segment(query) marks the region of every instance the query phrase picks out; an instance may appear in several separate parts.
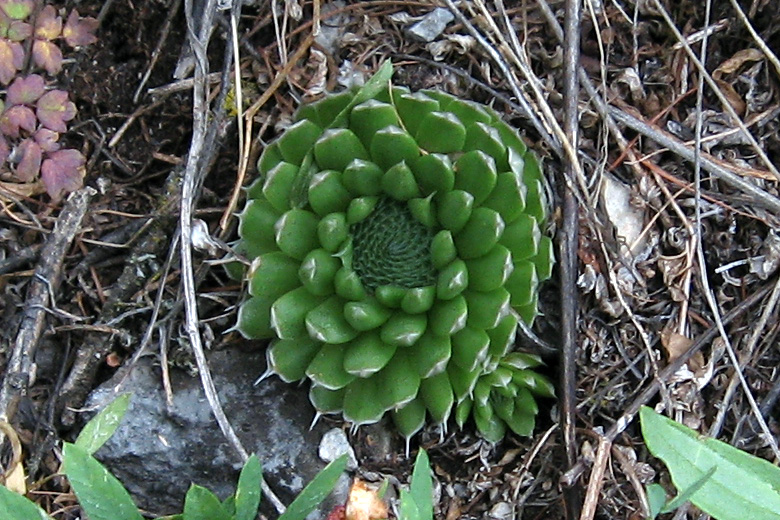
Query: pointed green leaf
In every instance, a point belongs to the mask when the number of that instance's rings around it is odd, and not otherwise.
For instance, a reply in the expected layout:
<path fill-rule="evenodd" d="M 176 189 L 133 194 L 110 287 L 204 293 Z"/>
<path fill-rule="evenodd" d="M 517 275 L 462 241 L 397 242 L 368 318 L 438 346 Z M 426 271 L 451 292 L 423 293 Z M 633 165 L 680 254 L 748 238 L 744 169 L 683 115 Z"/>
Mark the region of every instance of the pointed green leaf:
<path fill-rule="evenodd" d="M 143 519 L 128 493 L 119 481 L 83 448 L 69 443 L 63 443 L 63 462 L 64 472 L 77 496 L 81 507 L 91 520 L 141 520 Z"/>
<path fill-rule="evenodd" d="M 230 520 L 230 516 L 224 508 L 216 495 L 204 487 L 192 484 L 189 489 L 185 497 L 184 510 L 184 517 L 188 520 Z"/>
<path fill-rule="evenodd" d="M 482 291 L 492 291 L 502 286 L 506 282 L 513 270 L 512 257 L 511 253 L 508 249 L 498 243 L 485 255 L 478 258 L 469 260 L 465 262 L 469 275 L 469 287 L 475 290 Z"/>
<path fill-rule="evenodd" d="M 501 318 L 507 313 L 510 296 L 506 289 L 500 288 L 490 292 L 466 291 L 464 294 L 469 308 L 468 324 L 476 328 L 487 329 L 491 329 L 497 326 Z"/>
<path fill-rule="evenodd" d="M 404 406 L 416 397 L 419 389 L 420 379 L 416 371 L 403 351 L 398 351 L 385 367 L 376 375 L 378 387 L 383 389 L 381 395 L 386 409 L 397 409 Z"/>
<path fill-rule="evenodd" d="M 317 230 L 318 218 L 312 213 L 302 209 L 292 209 L 281 216 L 275 225 L 275 238 L 279 249 L 291 257 L 298 260 L 303 260 L 307 253 L 319 246 L 317 235 Z"/>
<path fill-rule="evenodd" d="M 348 459 L 346 453 L 331 462 L 317 474 L 313 480 L 308 484 L 288 507 L 284 513 L 280 515 L 278 520 L 303 520 L 331 493 L 342 474 L 345 470 Z"/>
<path fill-rule="evenodd" d="M 286 162 L 293 164 L 300 167 L 306 155 L 311 150 L 315 143 L 322 133 L 322 129 L 310 120 L 302 120 L 289 127 L 279 139 L 276 144 L 281 155 Z"/>
<path fill-rule="evenodd" d="M 322 298 L 311 294 L 302 286 L 287 293 L 275 301 L 271 307 L 270 314 L 270 324 L 280 339 L 289 339 L 308 338 L 305 322 L 306 315 L 323 301 Z"/>
<path fill-rule="evenodd" d="M 370 153 L 372 160 L 383 169 L 386 170 L 402 161 L 410 162 L 417 158 L 420 154 L 420 149 L 413 137 L 403 130 L 395 126 L 389 126 L 377 132 L 374 137 L 371 144 Z"/>
<path fill-rule="evenodd" d="M 324 344 L 320 349 L 310 364 L 305 374 L 316 384 L 330 390 L 337 390 L 345 387 L 355 379 L 354 375 L 347 373 L 344 369 L 344 359 L 347 347 L 343 345 Z"/>
<path fill-rule="evenodd" d="M 486 153 L 494 159 L 497 169 L 501 171 L 509 169 L 507 150 L 500 136 L 498 130 L 484 123 L 478 122 L 469 126 L 465 138 L 464 151 L 480 150 Z"/>
<path fill-rule="evenodd" d="M 480 374 L 479 371 L 465 371 L 453 362 L 447 365 L 447 370 L 456 400 L 460 402 L 467 398 L 471 398 Z"/>
<path fill-rule="evenodd" d="M 314 212 L 321 217 L 331 213 L 344 212 L 347 208 L 352 198 L 350 194 L 342 183 L 342 173 L 332 170 L 325 170 L 316 173 L 312 178 L 308 191 L 308 202 Z"/>
<path fill-rule="evenodd" d="M 467 317 L 469 312 L 465 298 L 461 294 L 450 300 L 442 300 L 435 302 L 430 312 L 430 329 L 436 334 L 442 336 L 449 336 L 462 329 L 466 324 Z"/>
<path fill-rule="evenodd" d="M 347 321 L 355 330 L 362 331 L 366 331 L 374 329 L 384 324 L 393 312 L 374 298 L 368 298 L 361 301 L 354 301 L 346 303 L 344 309 L 344 314 Z"/>
<path fill-rule="evenodd" d="M 393 165 L 384 173 L 381 183 L 383 191 L 388 195 L 398 201 L 404 202 L 420 196 L 420 191 L 416 183 L 416 179 L 404 160 Z"/>
<path fill-rule="evenodd" d="M 451 153 L 463 151 L 466 140 L 466 129 L 453 113 L 445 112 L 431 112 L 424 117 L 421 122 L 416 134 L 417 141 L 421 148 L 429 152 L 446 153 Z"/>
<path fill-rule="evenodd" d="M 294 182 L 299 171 L 299 167 L 290 163 L 284 162 L 280 162 L 274 168 L 269 171 L 262 189 L 262 194 L 277 211 L 281 213 L 291 209 L 290 202 L 290 198 Z"/>
<path fill-rule="evenodd" d="M 279 149 L 278 141 L 271 144 L 264 149 L 258 161 L 257 167 L 259 172 L 263 175 L 267 175 L 276 165 L 284 160 Z M 252 199 L 259 197 L 259 190 L 262 190 L 264 179 L 261 177 L 257 182 L 253 183 L 248 193 L 248 198 Z"/>
<path fill-rule="evenodd" d="M 269 339 L 275 336 L 274 331 L 271 325 L 271 308 L 276 299 L 276 296 L 261 295 L 263 296 L 253 296 L 242 303 L 239 307 L 236 327 L 243 337 L 249 339 Z"/>
<path fill-rule="evenodd" d="M 436 290 L 437 297 L 441 300 L 449 300 L 461 294 L 469 285 L 469 272 L 464 261 L 460 259 L 456 259 L 440 271 L 438 275 Z"/>
<path fill-rule="evenodd" d="M 123 393 L 106 406 L 86 424 L 78 436 L 74 444 L 83 449 L 89 454 L 93 454 L 114 434 L 126 412 L 129 406 L 131 393 Z"/>
<path fill-rule="evenodd" d="M 533 261 L 536 266 L 536 272 L 540 282 L 549 279 L 552 273 L 552 269 L 554 262 L 554 249 L 552 241 L 549 236 L 542 236 L 539 243 L 539 250 L 537 255 L 533 259 Z"/>
<path fill-rule="evenodd" d="M 467 129 L 477 122 L 486 123 L 490 123 L 492 119 L 489 113 L 480 104 L 467 100 L 454 98 L 451 102 L 446 105 L 446 110 L 455 114 Z"/>
<path fill-rule="evenodd" d="M 336 273 L 341 267 L 341 262 L 330 253 L 324 249 L 315 249 L 308 254 L 303 260 L 298 271 L 299 280 L 307 290 L 311 293 L 318 296 L 327 296 L 334 293 L 334 281 Z"/>
<path fill-rule="evenodd" d="M 467 192 L 460 190 L 454 190 L 443 194 L 438 200 L 438 220 L 442 227 L 454 233 L 458 233 L 466 224 L 469 220 L 471 216 L 474 203 L 474 196 Z"/>
<path fill-rule="evenodd" d="M 433 153 L 429 153 L 418 157 L 409 163 L 424 196 L 426 196 L 432 193 L 445 193 L 451 191 L 454 187 L 455 177 L 449 157 L 445 155 Z"/>
<path fill-rule="evenodd" d="M 322 386 L 316 384 L 312 384 L 309 393 L 309 397 L 310 401 L 319 414 L 327 414 L 338 413 L 342 411 L 344 397 L 346 390 L 343 388 L 336 390 L 330 390 Z"/>
<path fill-rule="evenodd" d="M 367 160 L 370 156 L 358 137 L 350 130 L 346 128 L 331 128 L 323 132 L 321 136 L 314 145 L 314 159 L 321 170 L 332 170 L 343 171 L 354 158 Z"/>
<path fill-rule="evenodd" d="M 475 209 L 463 229 L 454 235 L 454 241 L 460 257 L 466 260 L 476 258 L 487 254 L 498 242 L 503 233 L 505 226 L 503 221 L 498 213 L 488 208 L 481 207 Z"/>
<path fill-rule="evenodd" d="M 391 105 L 374 99 L 370 99 L 354 107 L 349 117 L 350 121 L 350 127 L 361 140 L 364 146 L 369 149 L 375 132 L 392 125 L 399 126 L 399 121 L 395 108 Z"/>
<path fill-rule="evenodd" d="M 318 240 L 324 249 L 331 253 L 335 253 L 342 248 L 349 235 L 349 228 L 347 224 L 345 213 L 339 213 L 328 214 L 320 220 L 318 224 L 317 231 Z"/>
<path fill-rule="evenodd" d="M 520 216 L 525 208 L 525 204 L 526 188 L 519 176 L 512 172 L 505 172 L 498 174 L 495 188 L 491 192 L 487 199 L 483 202 L 483 206 L 497 211 L 501 216 L 505 223 L 511 223 Z"/>
<path fill-rule="evenodd" d="M 355 301 L 363 300 L 367 295 L 366 291 L 358 275 L 351 268 L 343 267 L 336 273 L 334 284 L 336 294 L 346 300 Z"/>
<path fill-rule="evenodd" d="M 407 347 L 415 344 L 418 339 L 424 334 L 427 327 L 427 316 L 424 314 L 408 314 L 400 312 L 395 312 L 380 329 L 380 334 L 383 341 L 388 344 L 400 347 Z"/>
<path fill-rule="evenodd" d="M 312 340 L 307 338 L 292 340 L 277 340 L 273 341 L 266 351 L 267 364 L 283 381 L 289 383 L 301 380 L 306 376 L 306 370 L 313 359 L 321 347 L 321 344 Z"/>
<path fill-rule="evenodd" d="M 255 520 L 261 497 L 262 467 L 256 455 L 252 454 L 246 462 L 243 467 L 240 474 L 234 499 L 235 507 L 235 513 L 232 520 Z"/>
<path fill-rule="evenodd" d="M 426 412 L 426 408 L 420 399 L 414 399 L 403 407 L 393 411 L 392 415 L 394 424 L 402 436 L 408 439 L 421 430 L 425 422 Z"/>
<path fill-rule="evenodd" d="M 263 297 L 273 300 L 301 285 L 298 276 L 300 263 L 281 252 L 275 251 L 258 256 L 253 262 L 249 274 L 249 292 L 252 296 Z"/>
<path fill-rule="evenodd" d="M 402 302 L 407 292 L 405 288 L 392 285 L 383 285 L 375 288 L 375 296 L 380 303 L 390 308 L 400 308 Z"/>
<path fill-rule="evenodd" d="M 410 494 L 413 499 L 418 511 L 420 520 L 433 520 L 433 484 L 432 473 L 429 460 L 427 453 L 424 449 L 420 448 L 416 458 L 410 483 Z"/>
<path fill-rule="evenodd" d="M 332 296 L 326 300 L 307 314 L 305 319 L 306 327 L 310 337 L 318 341 L 333 344 L 342 344 L 350 341 L 357 337 L 358 332 L 350 326 L 344 316 L 344 306 L 346 302 L 341 298 L 337 296 Z"/>
<path fill-rule="evenodd" d="M 354 198 L 350 203 L 347 210 L 347 224 L 352 225 L 357 223 L 368 217 L 374 210 L 379 200 L 378 197 L 368 196 L 364 197 Z"/>
<path fill-rule="evenodd" d="M 445 370 L 440 373 L 425 379 L 420 382 L 420 395 L 432 419 L 435 424 L 445 424 L 449 417 L 455 402 L 452 386 L 449 380 L 449 375 Z"/>
<path fill-rule="evenodd" d="M 372 331 L 363 334 L 348 344 L 344 359 L 344 368 L 348 373 L 361 378 L 367 378 L 384 368 L 396 352 L 396 347 L 383 342 L 380 337 L 378 331 Z"/>
<path fill-rule="evenodd" d="M 692 503 L 710 515 L 721 520 L 754 519 L 775 519 L 780 508 L 780 469 L 770 463 L 714 439 L 702 439 L 697 432 L 658 414 L 648 407 L 642 407 L 640 414 L 643 437 L 650 451 L 668 466 L 674 484 L 680 490 L 686 490 L 701 480 L 705 474 L 715 468 L 714 472 L 689 499 Z"/>
<path fill-rule="evenodd" d="M 421 378 L 425 379 L 431 377 L 444 371 L 451 356 L 451 341 L 449 336 L 438 335 L 428 330 L 417 342 L 414 348 L 411 352 L 411 361 Z"/>
<path fill-rule="evenodd" d="M 416 135 L 425 117 L 432 112 L 439 109 L 439 102 L 420 92 L 404 94 L 393 99 L 396 107 L 406 129 L 411 135 Z"/>
<path fill-rule="evenodd" d="M 43 510 L 34 503 L 25 497 L 8 489 L 4 486 L 0 484 L 0 517 L 6 520 L 51 520 L 51 517 L 46 514 Z"/>
<path fill-rule="evenodd" d="M 471 193 L 474 197 L 474 202 L 475 206 L 481 205 L 488 197 L 495 187 L 497 182 L 497 171 L 495 161 L 491 156 L 479 150 L 474 150 L 465 153 L 455 162 L 454 169 L 456 173 L 455 180 L 455 188 L 461 190 Z"/>
<path fill-rule="evenodd" d="M 508 314 L 501 318 L 501 319 L 496 327 L 487 331 L 490 338 L 489 356 L 498 359 L 504 358 L 511 349 L 514 344 L 515 335 L 518 324 L 517 318 L 513 314 Z"/>
<path fill-rule="evenodd" d="M 436 210 L 430 194 L 428 197 L 422 198 L 414 198 L 409 200 L 407 204 L 411 214 L 413 215 L 415 219 L 427 227 L 432 229 L 438 226 L 437 225 Z"/>
<path fill-rule="evenodd" d="M 452 262 L 457 256 L 457 250 L 455 246 L 452 234 L 449 230 L 440 230 L 433 238 L 431 244 L 431 255 L 433 266 L 437 269 L 441 269 Z"/>
<path fill-rule="evenodd" d="M 427 286 L 423 287 L 420 287 L 408 289 L 401 302 L 401 309 L 408 314 L 416 314 L 428 311 L 432 306 L 436 297 L 436 288 L 433 286 Z"/>
<path fill-rule="evenodd" d="M 513 307 L 519 307 L 527 305 L 532 302 L 536 294 L 538 287 L 538 280 L 535 265 L 529 261 L 522 261 L 514 263 L 514 268 L 505 285 L 511 296 L 510 302 Z"/>
<path fill-rule="evenodd" d="M 487 355 L 490 339 L 484 329 L 477 329 L 467 326 L 452 336 L 452 356 L 451 361 L 466 371 L 475 371 Z"/>
<path fill-rule="evenodd" d="M 507 225 L 499 241 L 503 245 L 512 253 L 513 262 L 529 259 L 535 256 L 539 250 L 539 245 L 541 238 L 541 233 L 535 219 L 529 215 L 523 214 L 518 217 L 515 221 Z"/>
<path fill-rule="evenodd" d="M 247 245 L 247 253 L 253 258 L 263 253 L 279 249 L 275 241 L 275 224 L 282 215 L 274 209 L 269 202 L 263 199 L 256 199 L 249 202 L 239 217 L 239 233 Z"/>
<path fill-rule="evenodd" d="M 334 124 L 340 114 L 344 112 L 348 106 L 353 106 L 354 103 L 360 103 L 355 101 L 355 94 L 351 91 L 346 91 L 341 93 L 327 96 L 312 105 L 316 116 L 315 122 L 322 128 L 327 128 Z M 296 116 L 297 120 L 308 115 L 304 112 L 300 112 L 306 107 L 304 106 Z"/>
<path fill-rule="evenodd" d="M 387 409 L 384 404 L 382 396 L 383 392 L 377 386 L 376 380 L 372 378 L 367 379 L 357 378 L 346 387 L 346 392 L 344 398 L 344 418 L 358 426 L 366 424 L 372 424 L 378 422 L 382 417 Z"/>
<path fill-rule="evenodd" d="M 489 405 L 485 406 L 474 406 L 473 414 L 477 428 L 481 436 L 490 442 L 496 443 L 503 439 L 506 433 L 506 425 L 503 420 L 496 415 L 492 410 Z"/>
<path fill-rule="evenodd" d="M 356 197 L 363 196 L 375 196 L 380 195 L 382 191 L 382 187 L 381 183 L 384 172 L 379 166 L 372 162 L 359 159 L 354 159 L 343 172 L 342 182 L 349 192 Z"/>

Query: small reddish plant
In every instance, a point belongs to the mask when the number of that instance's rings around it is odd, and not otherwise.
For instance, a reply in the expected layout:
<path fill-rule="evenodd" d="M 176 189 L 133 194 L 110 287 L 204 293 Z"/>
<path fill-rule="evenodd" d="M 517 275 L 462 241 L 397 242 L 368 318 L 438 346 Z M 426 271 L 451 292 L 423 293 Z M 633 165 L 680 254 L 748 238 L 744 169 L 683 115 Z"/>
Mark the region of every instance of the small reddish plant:
<path fill-rule="evenodd" d="M 76 10 L 71 11 L 65 22 L 52 5 L 45 5 L 35 16 L 33 0 L 0 0 L 0 84 L 7 87 L 4 95 L 0 100 L 0 179 L 7 179 L 17 183 L 35 183 L 40 178 L 44 189 L 54 200 L 58 200 L 65 194 L 81 187 L 85 171 L 85 158 L 78 150 L 62 148 L 58 141 L 61 134 L 67 131 L 67 123 L 76 116 L 76 108 L 66 91 L 49 88 L 43 75 L 34 73 L 27 75 L 21 72 L 27 68 L 41 70 L 49 77 L 56 75 L 62 69 L 63 55 L 59 43 L 63 41 L 72 48 L 94 43 L 97 21 L 90 17 L 81 17 Z M 28 57 L 25 52 L 26 47 L 32 50 Z"/>

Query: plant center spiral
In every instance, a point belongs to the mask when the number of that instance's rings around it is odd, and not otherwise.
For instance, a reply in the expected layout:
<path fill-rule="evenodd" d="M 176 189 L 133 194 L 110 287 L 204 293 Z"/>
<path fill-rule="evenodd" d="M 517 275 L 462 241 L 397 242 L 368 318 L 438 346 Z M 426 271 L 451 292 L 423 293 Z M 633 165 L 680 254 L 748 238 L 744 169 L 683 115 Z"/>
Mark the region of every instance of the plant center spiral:
<path fill-rule="evenodd" d="M 436 272 L 431 260 L 431 249 L 432 233 L 430 229 L 413 217 L 406 205 L 388 198 L 382 198 L 368 217 L 350 227 L 353 243 L 353 268 L 365 286 L 371 290 L 383 285 L 391 285 L 406 288 L 424 287 L 435 284 Z"/>

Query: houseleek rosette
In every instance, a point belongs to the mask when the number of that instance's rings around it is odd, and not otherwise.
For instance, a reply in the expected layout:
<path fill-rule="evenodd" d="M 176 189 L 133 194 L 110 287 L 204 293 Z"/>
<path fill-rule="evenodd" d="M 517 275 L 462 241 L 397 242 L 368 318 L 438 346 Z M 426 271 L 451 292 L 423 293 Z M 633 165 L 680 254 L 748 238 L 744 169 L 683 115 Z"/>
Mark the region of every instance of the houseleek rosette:
<path fill-rule="evenodd" d="M 376 422 L 389 410 L 402 434 L 408 438 L 423 426 L 427 415 L 435 423 L 445 424 L 454 409 L 460 426 L 472 415 L 481 434 L 491 440 L 501 439 L 507 427 L 518 434 L 530 435 L 537 410 L 535 396 L 552 396 L 552 385 L 532 369 L 542 362 L 535 356 L 511 351 L 519 318 L 530 324 L 537 313 L 537 283 L 549 277 L 553 260 L 550 239 L 540 232 L 546 207 L 539 164 L 515 132 L 489 108 L 436 91 L 416 92 L 389 86 L 390 67 L 385 67 L 360 90 L 334 95 L 300 109 L 293 125 L 260 156 L 258 180 L 248 188 L 248 200 L 240 219 L 241 250 L 253 260 L 248 279 L 249 298 L 239 307 L 238 330 L 247 338 L 272 339 L 267 354 L 269 369 L 288 382 L 311 379 L 310 401 L 320 413 L 340 413 L 356 425 Z"/>

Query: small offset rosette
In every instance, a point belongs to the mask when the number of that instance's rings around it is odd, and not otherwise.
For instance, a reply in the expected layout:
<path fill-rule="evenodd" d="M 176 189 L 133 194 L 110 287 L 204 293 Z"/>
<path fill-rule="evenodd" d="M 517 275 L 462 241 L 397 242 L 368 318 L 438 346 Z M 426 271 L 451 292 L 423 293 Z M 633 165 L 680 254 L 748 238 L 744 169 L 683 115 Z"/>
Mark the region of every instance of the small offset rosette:
<path fill-rule="evenodd" d="M 366 99 L 365 92 L 337 94 L 300 109 L 292 126 L 264 151 L 259 161 L 260 178 L 248 188 L 248 200 L 240 220 L 241 250 L 254 260 L 248 275 L 248 297 L 239 310 L 238 329 L 247 338 L 272 339 L 267 354 L 269 368 L 286 382 L 311 379 L 310 399 L 320 413 L 339 413 L 356 425 L 374 423 L 390 411 L 401 433 L 408 438 L 427 421 L 443 425 L 454 410 L 459 426 L 472 415 L 483 437 L 496 441 L 507 428 L 526 436 L 532 431 L 537 408 L 533 396 L 552 396 L 551 384 L 531 370 L 541 362 L 533 356 L 510 352 L 519 318 L 530 324 L 537 313 L 537 285 L 549 277 L 554 259 L 550 239 L 540 231 L 546 208 L 539 164 L 517 135 L 489 108 L 436 91 L 409 92 L 406 88 L 383 87 Z"/>

